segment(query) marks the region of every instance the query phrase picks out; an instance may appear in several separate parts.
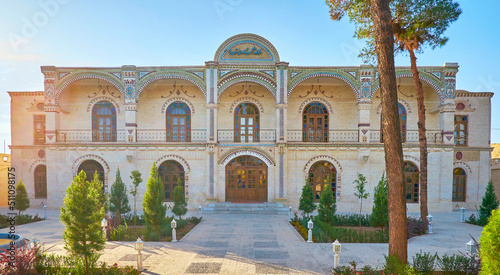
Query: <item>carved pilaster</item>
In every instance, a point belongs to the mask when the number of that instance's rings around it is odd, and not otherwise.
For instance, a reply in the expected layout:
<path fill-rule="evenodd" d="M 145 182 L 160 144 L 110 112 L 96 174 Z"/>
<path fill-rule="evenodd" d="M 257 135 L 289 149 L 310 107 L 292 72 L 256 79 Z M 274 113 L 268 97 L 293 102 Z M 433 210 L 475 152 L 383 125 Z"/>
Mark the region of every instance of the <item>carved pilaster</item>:
<path fill-rule="evenodd" d="M 279 145 L 279 164 L 278 162 L 279 168 L 279 186 L 278 195 L 280 199 L 284 198 L 284 177 L 285 171 L 284 173 L 285 153 L 285 146 L 283 145 Z"/>
<path fill-rule="evenodd" d="M 288 105 L 286 104 L 277 104 L 275 105 L 276 113 L 276 123 L 277 121 L 276 128 L 277 129 L 276 136 L 276 142 L 279 143 L 286 143 L 286 134 L 287 126 L 286 122 L 287 118 L 287 109 Z"/>
<path fill-rule="evenodd" d="M 372 91 L 374 78 L 375 76 L 374 68 L 372 66 L 366 65 L 362 65 L 360 66 L 359 75 L 359 85 L 358 100 L 367 99 L 371 100 Z"/>
<path fill-rule="evenodd" d="M 205 61 L 206 67 L 206 85 L 207 89 L 206 94 L 206 102 L 209 103 L 217 103 L 218 91 L 217 85 L 218 79 L 218 63 L 213 61 L 207 61 L 206 63 Z"/>
<path fill-rule="evenodd" d="M 445 144 L 454 145 L 454 123 L 455 105 L 453 99 L 444 99 L 444 103 L 440 105 L 439 109 L 440 113 L 440 127 L 443 132 L 443 143 Z"/>
<path fill-rule="evenodd" d="M 59 109 L 57 104 L 56 85 L 57 80 L 56 75 L 56 66 L 42 66 L 41 71 L 44 76 L 44 86 L 45 108 L 45 142 L 48 144 L 57 142 L 57 131 L 59 128 Z"/>
<path fill-rule="evenodd" d="M 358 111 L 358 142 L 361 143 L 365 144 L 370 142 L 370 116 L 371 102 L 365 101 L 361 101 L 357 103 Z"/>
<path fill-rule="evenodd" d="M 446 99 L 453 99 L 455 98 L 456 86 L 456 75 L 458 71 L 459 65 L 458 67 L 458 63 L 445 63 L 444 66 L 444 80 L 442 90 L 443 98 Z"/>

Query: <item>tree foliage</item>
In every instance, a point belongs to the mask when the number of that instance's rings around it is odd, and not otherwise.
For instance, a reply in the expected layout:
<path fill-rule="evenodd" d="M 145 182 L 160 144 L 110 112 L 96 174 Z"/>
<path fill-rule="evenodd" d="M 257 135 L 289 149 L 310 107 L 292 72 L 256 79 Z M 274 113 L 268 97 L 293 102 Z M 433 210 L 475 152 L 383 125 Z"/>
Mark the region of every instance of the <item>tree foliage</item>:
<path fill-rule="evenodd" d="M 388 218 L 388 211 L 387 188 L 387 180 L 384 174 L 382 174 L 382 177 L 378 183 L 374 190 L 374 205 L 372 209 L 372 212 L 370 216 L 370 224 L 375 227 L 382 227 L 388 226 L 389 221 Z"/>
<path fill-rule="evenodd" d="M 137 208 L 136 209 L 136 204 L 138 192 L 138 188 L 141 182 L 142 183 L 143 182 L 142 178 L 142 174 L 137 170 L 133 170 L 130 177 L 133 181 L 133 186 L 130 190 L 130 194 L 133 196 L 134 200 L 134 216 L 136 216 Z"/>
<path fill-rule="evenodd" d="M 19 210 L 19 215 L 24 211 L 30 207 L 30 202 L 26 188 L 21 179 L 20 179 L 16 187 L 16 193 L 14 201 L 15 203 L 14 208 L 18 210 Z"/>
<path fill-rule="evenodd" d="M 329 235 L 329 228 L 330 224 L 334 217 L 336 210 L 336 202 L 332 190 L 331 186 L 328 185 L 330 184 L 325 184 L 322 192 L 320 198 L 318 209 L 318 218 L 322 221 L 326 223 L 327 227 L 327 231 L 326 233 L 328 237 Z M 325 182 L 329 182 L 328 176 Z"/>
<path fill-rule="evenodd" d="M 173 191 L 173 197 L 174 205 L 172 209 L 172 212 L 180 218 L 178 219 L 182 219 L 182 216 L 186 214 L 187 210 L 187 203 L 185 197 L 184 187 L 182 186 L 181 179 L 177 177 L 177 182 L 176 186 Z"/>
<path fill-rule="evenodd" d="M 359 222 L 359 226 L 361 226 L 361 221 L 362 203 L 363 199 L 367 199 L 369 195 L 368 191 L 367 193 L 365 187 L 367 183 L 365 176 L 363 174 L 357 173 L 358 179 L 354 180 L 355 185 L 355 191 L 354 195 L 360 199 L 360 207 Z"/>
<path fill-rule="evenodd" d="M 154 231 L 158 238 L 160 233 L 159 231 L 160 227 L 165 224 L 166 206 L 163 204 L 165 196 L 164 191 L 164 187 L 162 182 L 158 175 L 158 169 L 155 163 L 153 162 L 147 184 L 145 194 L 143 198 L 143 203 L 144 217 L 146 225 L 146 231 L 149 232 Z"/>
<path fill-rule="evenodd" d="M 497 274 L 500 270 L 500 259 L 499 255 L 500 251 L 500 211 L 499 209 L 493 210 L 490 217 L 487 225 L 485 226 L 480 239 L 480 249 L 479 253 L 481 260 L 481 274 Z"/>
<path fill-rule="evenodd" d="M 493 184 L 491 180 L 490 180 L 487 186 L 485 194 L 482 200 L 482 203 L 480 207 L 480 214 L 479 218 L 480 224 L 485 225 L 488 219 L 491 215 L 492 211 L 498 208 L 499 206 L 499 202 L 496 196 Z"/>
<path fill-rule="evenodd" d="M 65 225 L 65 231 L 63 237 L 65 244 L 65 249 L 77 257 L 83 257 L 85 261 L 86 273 L 89 274 L 89 261 L 97 259 L 96 255 L 105 247 L 105 236 L 101 229 L 101 221 L 105 215 L 105 197 L 103 191 L 102 182 L 95 176 L 91 182 L 85 182 L 86 176 L 85 171 L 81 171 L 73 180 L 73 181 L 66 191 L 66 196 L 64 200 L 64 205 L 61 209 L 61 219 Z"/>
<path fill-rule="evenodd" d="M 110 200 L 109 209 L 117 220 L 117 225 L 121 225 L 121 214 L 127 213 L 131 210 L 129 204 L 127 193 L 127 189 L 121 178 L 120 171 L 118 167 L 116 174 L 116 177 L 115 181 L 111 187 L 110 194 Z"/>
<path fill-rule="evenodd" d="M 306 181 L 305 185 L 303 186 L 299 204 L 299 210 L 304 211 L 302 212 L 306 215 L 305 216 L 309 217 L 310 213 L 311 213 L 316 209 L 316 205 L 314 202 L 314 196 L 312 188 L 310 184 L 310 182 L 309 177 Z"/>

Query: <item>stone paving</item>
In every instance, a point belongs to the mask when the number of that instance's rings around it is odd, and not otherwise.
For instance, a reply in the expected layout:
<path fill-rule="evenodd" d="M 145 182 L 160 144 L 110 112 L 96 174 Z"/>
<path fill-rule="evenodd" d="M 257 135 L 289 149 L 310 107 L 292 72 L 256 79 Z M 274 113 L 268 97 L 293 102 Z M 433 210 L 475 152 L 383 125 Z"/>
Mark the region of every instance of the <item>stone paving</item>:
<path fill-rule="evenodd" d="M 332 244 L 307 244 L 287 221 L 286 215 L 205 215 L 202 222 L 177 243 L 144 242 L 143 258 L 146 269 L 145 274 L 328 274 L 333 266 Z M 465 249 L 465 243 L 470 240 L 469 234 L 478 239 L 483 228 L 459 222 L 460 212 L 450 213 L 434 213 L 434 233 L 412 238 L 408 242 L 409 261 L 411 256 L 420 251 L 442 254 L 457 254 Z M 59 219 L 58 210 L 48 210 L 48 220 L 16 227 L 18 233 L 30 238 L 33 234 L 53 252 L 64 253 L 62 237 L 64 228 Z M 368 264 L 381 268 L 388 250 L 388 244 L 342 244 L 340 262 L 343 266 L 354 260 L 361 266 Z M 136 265 L 136 252 L 133 242 L 107 242 L 106 247 L 100 259 L 110 264 L 117 263 L 122 266 L 129 265 Z M 43 217 L 43 210 L 29 209 L 28 213 L 38 213 Z M 0 212 L 6 213 L 6 208 L 0 208 Z M 0 229 L 0 232 L 7 232 L 7 229 Z M 474 212 L 466 212 L 467 217 Z"/>

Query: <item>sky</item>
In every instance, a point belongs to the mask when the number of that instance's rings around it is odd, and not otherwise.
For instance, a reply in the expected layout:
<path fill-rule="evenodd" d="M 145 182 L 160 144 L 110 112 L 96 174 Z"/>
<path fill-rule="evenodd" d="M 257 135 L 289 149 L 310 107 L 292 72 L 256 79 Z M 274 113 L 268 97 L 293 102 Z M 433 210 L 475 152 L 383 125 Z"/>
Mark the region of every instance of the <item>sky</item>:
<path fill-rule="evenodd" d="M 364 43 L 353 37 L 355 27 L 346 19 L 336 23 L 331 20 L 324 0 L 297 1 L 293 0 L 218 0 L 144 1 L 49 0 L 23 1 L 0 0 L 0 142 L 10 145 L 10 98 L 6 91 L 43 91 L 43 76 L 40 71 L 41 65 L 107 67 L 127 65 L 146 66 L 168 66 L 201 65 L 213 59 L 216 50 L 227 38 L 240 33 L 255 33 L 269 40 L 276 48 L 282 61 L 290 62 L 290 66 L 359 66 L 363 62 L 357 56 Z M 441 66 L 446 62 L 458 62 L 457 88 L 474 92 L 492 92 L 497 94 L 492 98 L 492 120 L 491 143 L 500 143 L 500 86 L 499 56 L 500 32 L 498 28 L 498 15 L 500 0 L 469 1 L 458 1 L 463 11 L 459 19 L 451 25 L 445 34 L 450 39 L 443 48 L 427 49 L 417 56 L 419 66 Z M 396 66 L 409 66 L 409 57 L 404 55 L 396 57 Z"/>

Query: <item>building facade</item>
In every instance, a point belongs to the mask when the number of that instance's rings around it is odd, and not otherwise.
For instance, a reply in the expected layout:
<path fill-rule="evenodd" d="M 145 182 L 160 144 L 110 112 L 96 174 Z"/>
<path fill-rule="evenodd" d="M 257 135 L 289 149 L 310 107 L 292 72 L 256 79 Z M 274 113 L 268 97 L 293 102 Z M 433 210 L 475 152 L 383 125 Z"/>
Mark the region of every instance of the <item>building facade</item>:
<path fill-rule="evenodd" d="M 354 194 L 354 182 L 360 172 L 367 177 L 371 203 L 374 188 L 381 177 L 385 167 L 380 119 L 381 103 L 377 69 L 367 65 L 351 67 L 294 67 L 280 60 L 278 52 L 268 40 L 253 34 L 240 34 L 227 39 L 216 51 L 214 59 L 201 66 L 138 67 L 134 66 L 87 68 L 43 66 L 44 90 L 39 92 L 10 92 L 12 119 L 12 165 L 26 184 L 32 204 L 46 203 L 51 209 L 62 206 L 65 191 L 78 171 L 98 172 L 104 183 L 104 190 L 108 193 L 118 167 L 126 184 L 131 185 L 129 177 L 132 170 L 140 170 L 144 180 L 139 189 L 139 206 L 142 201 L 150 168 L 155 162 L 165 187 L 165 201 L 170 204 L 173 186 L 180 177 L 191 209 L 213 202 L 280 202 L 297 209 L 302 188 L 308 178 L 317 198 L 326 183 L 336 196 L 338 212 L 358 209 L 359 203 Z M 456 90 L 455 85 L 458 63 L 447 63 L 443 66 L 420 68 L 427 113 L 427 139 L 429 148 L 428 203 L 430 211 L 449 211 L 464 206 L 470 209 L 480 202 L 490 175 L 490 99 L 493 93 L 475 93 Z M 399 106 L 405 165 L 406 196 L 410 213 L 419 211 L 419 151 L 417 125 L 417 102 L 410 67 L 397 67 Z M 366 202 L 364 211 L 371 211 L 371 204 Z"/>

